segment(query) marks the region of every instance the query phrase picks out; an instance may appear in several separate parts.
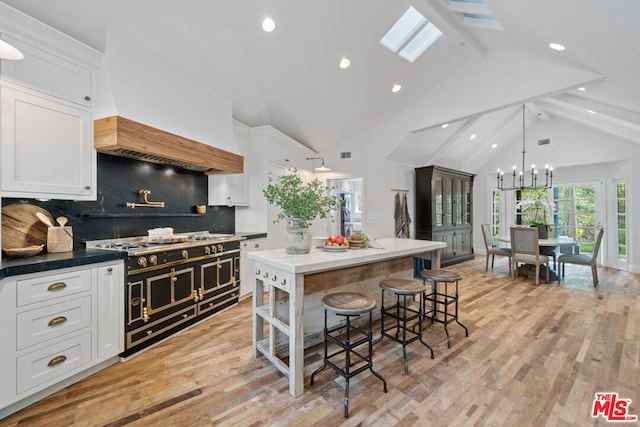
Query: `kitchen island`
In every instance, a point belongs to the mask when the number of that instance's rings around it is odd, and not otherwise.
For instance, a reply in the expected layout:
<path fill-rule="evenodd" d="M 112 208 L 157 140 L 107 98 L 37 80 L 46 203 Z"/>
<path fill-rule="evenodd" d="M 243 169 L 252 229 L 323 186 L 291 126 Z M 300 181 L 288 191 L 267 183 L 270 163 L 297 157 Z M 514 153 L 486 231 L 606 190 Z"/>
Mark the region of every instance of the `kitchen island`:
<path fill-rule="evenodd" d="M 387 238 L 374 241 L 379 248 L 366 248 L 341 252 L 327 252 L 320 248 L 313 248 L 309 254 L 287 254 L 283 248 L 249 253 L 249 258 L 255 261 L 253 300 L 253 349 L 255 358 L 262 354 L 289 378 L 289 391 L 292 396 L 300 396 L 304 391 L 304 348 L 319 343 L 322 338 L 323 318 L 322 299 L 327 293 L 342 291 L 360 292 L 372 296 L 380 303 L 379 281 L 384 278 L 414 278 L 414 257 L 431 259 L 435 269 L 440 267 L 440 249 L 446 247 L 446 243 L 421 240 Z"/>

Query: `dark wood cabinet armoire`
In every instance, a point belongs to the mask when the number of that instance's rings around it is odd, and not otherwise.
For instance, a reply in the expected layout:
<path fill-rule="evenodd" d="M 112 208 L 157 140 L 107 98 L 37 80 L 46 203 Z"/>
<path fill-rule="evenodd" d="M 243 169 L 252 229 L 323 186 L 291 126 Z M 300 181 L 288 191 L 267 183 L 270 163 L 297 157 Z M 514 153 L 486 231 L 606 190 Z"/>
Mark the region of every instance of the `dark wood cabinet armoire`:
<path fill-rule="evenodd" d="M 417 239 L 445 242 L 448 246 L 441 251 L 441 266 L 443 267 L 468 260 L 473 259 L 472 212 L 473 204 L 473 174 L 437 166 L 415 168 L 416 187 L 415 191 L 416 197 L 415 205 L 416 209 L 415 222 Z M 430 268 L 430 262 L 425 260 L 425 268 Z"/>

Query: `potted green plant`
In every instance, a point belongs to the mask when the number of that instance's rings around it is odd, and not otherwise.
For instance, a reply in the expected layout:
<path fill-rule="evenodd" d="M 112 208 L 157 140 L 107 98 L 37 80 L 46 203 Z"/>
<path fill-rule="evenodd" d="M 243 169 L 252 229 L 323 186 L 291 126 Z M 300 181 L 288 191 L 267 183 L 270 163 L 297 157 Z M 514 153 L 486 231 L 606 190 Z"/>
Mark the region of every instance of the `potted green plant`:
<path fill-rule="evenodd" d="M 308 229 L 314 219 L 319 218 L 327 218 L 331 212 L 339 208 L 339 197 L 329 195 L 329 189 L 317 178 L 308 182 L 304 182 L 298 173 L 297 169 L 289 169 L 289 173 L 280 176 L 270 175 L 268 184 L 263 193 L 268 203 L 281 209 L 275 221 L 286 220 L 285 249 L 287 253 L 297 254 L 309 252 L 311 247 L 311 236 Z"/>
<path fill-rule="evenodd" d="M 550 228 L 547 220 L 547 216 L 551 216 L 554 210 L 554 203 L 541 199 L 535 198 L 533 199 L 524 199 L 516 204 L 516 213 L 520 208 L 521 215 L 527 213 L 527 216 L 532 219 L 528 223 L 529 226 L 538 228 L 539 238 L 544 239 L 548 238 L 548 233 Z"/>

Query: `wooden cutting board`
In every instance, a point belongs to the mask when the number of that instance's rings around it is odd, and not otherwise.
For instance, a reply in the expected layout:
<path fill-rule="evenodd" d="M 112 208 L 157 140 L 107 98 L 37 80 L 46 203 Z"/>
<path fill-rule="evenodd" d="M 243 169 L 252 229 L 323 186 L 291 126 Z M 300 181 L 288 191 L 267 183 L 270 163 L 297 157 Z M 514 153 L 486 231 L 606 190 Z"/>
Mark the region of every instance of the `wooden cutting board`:
<path fill-rule="evenodd" d="M 1 223 L 2 227 L 1 234 L 2 248 L 14 249 L 15 248 L 24 248 L 33 245 L 37 245 L 46 244 L 48 227 L 36 217 L 36 213 L 40 212 L 46 216 L 54 223 L 53 219 L 49 212 L 42 208 L 31 204 L 16 203 L 2 207 Z"/>

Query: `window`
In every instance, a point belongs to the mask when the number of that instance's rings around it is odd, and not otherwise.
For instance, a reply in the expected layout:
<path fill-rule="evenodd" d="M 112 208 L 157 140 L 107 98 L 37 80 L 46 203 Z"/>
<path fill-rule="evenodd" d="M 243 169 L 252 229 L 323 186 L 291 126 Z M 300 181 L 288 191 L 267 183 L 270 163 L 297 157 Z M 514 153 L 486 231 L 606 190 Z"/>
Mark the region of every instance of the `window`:
<path fill-rule="evenodd" d="M 522 190 L 516 191 L 516 201 L 515 214 L 516 224 L 521 225 L 546 224 L 551 224 L 555 223 L 554 211 L 554 207 L 549 200 L 549 194 L 547 189 L 537 189 L 535 190 Z"/>
<path fill-rule="evenodd" d="M 500 194 L 501 192 L 497 190 L 492 190 L 491 213 L 491 218 L 492 234 L 494 238 L 494 243 L 500 233 L 500 224 L 501 226 L 500 217 Z"/>
<path fill-rule="evenodd" d="M 617 256 L 619 261 L 627 261 L 626 240 L 626 192 L 625 183 L 618 183 L 616 186 L 617 216 Z"/>
<path fill-rule="evenodd" d="M 595 185 L 576 185 L 559 187 L 555 189 L 555 201 L 557 209 L 557 222 L 560 235 L 568 236 L 579 242 L 580 253 L 593 253 L 595 237 L 596 220 Z"/>

